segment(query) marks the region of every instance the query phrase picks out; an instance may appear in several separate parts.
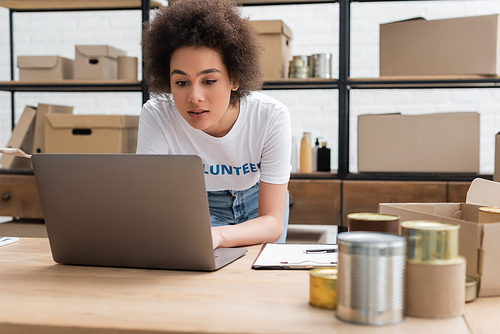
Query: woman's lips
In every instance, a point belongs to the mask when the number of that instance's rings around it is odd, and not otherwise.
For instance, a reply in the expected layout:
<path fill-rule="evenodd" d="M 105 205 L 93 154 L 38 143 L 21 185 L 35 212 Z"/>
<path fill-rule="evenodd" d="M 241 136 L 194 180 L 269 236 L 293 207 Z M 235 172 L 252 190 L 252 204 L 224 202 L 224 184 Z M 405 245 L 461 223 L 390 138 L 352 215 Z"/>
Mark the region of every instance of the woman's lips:
<path fill-rule="evenodd" d="M 188 110 L 188 113 L 191 118 L 196 119 L 200 119 L 206 117 L 206 115 L 208 115 L 209 110 L 198 108 L 194 109 Z"/>

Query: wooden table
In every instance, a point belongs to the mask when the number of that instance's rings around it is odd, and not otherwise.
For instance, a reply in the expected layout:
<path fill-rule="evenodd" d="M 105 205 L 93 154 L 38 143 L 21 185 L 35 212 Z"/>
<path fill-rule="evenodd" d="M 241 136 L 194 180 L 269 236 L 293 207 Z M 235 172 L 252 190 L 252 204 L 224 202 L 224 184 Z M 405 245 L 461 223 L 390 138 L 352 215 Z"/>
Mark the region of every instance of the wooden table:
<path fill-rule="evenodd" d="M 321 309 L 308 305 L 309 281 L 308 271 L 255 271 L 250 268 L 260 247 L 252 246 L 243 258 L 214 273 L 93 267 L 57 265 L 52 260 L 47 239 L 33 239 L 25 238 L 16 243 L 0 247 L 0 333 L 250 333 L 427 333 L 500 333 L 500 298 L 479 299 L 467 305 L 465 317 L 446 319 L 422 319 L 407 317 L 402 324 L 381 327 L 353 325 L 336 319 L 334 311 Z"/>

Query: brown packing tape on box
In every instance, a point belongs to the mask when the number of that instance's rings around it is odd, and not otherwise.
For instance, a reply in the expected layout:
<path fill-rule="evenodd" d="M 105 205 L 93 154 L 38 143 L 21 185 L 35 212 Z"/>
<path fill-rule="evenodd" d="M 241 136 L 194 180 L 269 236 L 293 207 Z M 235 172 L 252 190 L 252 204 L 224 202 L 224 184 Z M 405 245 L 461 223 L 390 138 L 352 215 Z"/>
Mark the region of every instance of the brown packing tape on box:
<path fill-rule="evenodd" d="M 33 140 L 36 110 L 34 107 L 26 106 L 24 111 L 14 129 L 7 145 L 10 148 L 19 148 L 30 155 L 33 150 Z M 17 157 L 13 155 L 3 154 L 0 158 L 0 163 L 4 169 L 25 168 L 31 168 L 31 160 L 29 159 Z"/>
<path fill-rule="evenodd" d="M 465 258 L 459 257 L 457 260 L 448 264 L 427 264 L 406 262 L 406 288 L 405 311 L 407 315 L 413 316 L 434 318 L 453 317 L 457 317 L 462 315 L 464 311 L 465 299 L 465 288 L 466 276 L 465 272 L 466 264 Z"/>
<path fill-rule="evenodd" d="M 38 104 L 37 112 L 36 116 L 35 125 L 34 136 L 33 149 L 33 153 L 45 153 L 44 140 L 45 135 L 44 134 L 45 115 L 49 113 L 56 113 L 73 114 L 73 107 L 68 106 L 64 106 L 43 104 Z"/>

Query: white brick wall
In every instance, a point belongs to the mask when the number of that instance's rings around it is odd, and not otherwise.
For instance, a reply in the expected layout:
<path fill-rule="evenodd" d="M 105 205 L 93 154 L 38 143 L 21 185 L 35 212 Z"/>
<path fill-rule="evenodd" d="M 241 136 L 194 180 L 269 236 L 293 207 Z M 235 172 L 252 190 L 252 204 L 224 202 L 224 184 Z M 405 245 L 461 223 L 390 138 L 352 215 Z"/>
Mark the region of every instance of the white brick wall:
<path fill-rule="evenodd" d="M 100 11 L 92 12 L 14 13 L 15 55 L 46 55 L 55 54 L 74 59 L 74 44 L 109 44 L 127 51 L 128 55 L 140 57 L 140 47 L 141 15 L 139 11 Z M 493 171 L 494 134 L 500 130 L 500 89 L 422 89 L 418 90 L 353 90 L 351 97 L 351 143 L 350 166 L 352 172 L 357 170 L 356 144 L 357 116 L 366 113 L 399 112 L 414 114 L 447 111 L 477 111 L 481 113 L 481 173 L 489 173 Z M 500 13 L 500 0 L 470 0 L 466 1 L 417 1 L 382 3 L 352 3 L 351 48 L 351 77 L 377 77 L 379 72 L 378 57 L 378 26 L 382 23 L 418 16 L 432 19 Z M 338 64 L 338 4 L 320 4 L 314 5 L 244 7 L 243 12 L 254 20 L 282 19 L 294 32 L 293 54 L 333 53 L 334 64 Z M 336 90 L 292 90 L 288 91 L 265 91 L 270 95 L 284 102 L 291 111 L 294 136 L 299 140 L 303 131 L 311 131 L 313 137 L 322 137 L 332 149 L 332 167 L 337 168 L 338 95 Z M 76 114 L 139 114 L 142 98 L 141 93 L 15 93 L 16 118 L 18 118 L 25 105 L 43 103 L 74 105 Z M 10 80 L 9 60 L 8 10 L 0 8 L 0 80 Z M 5 145 L 10 137 L 10 93 L 0 92 L 0 146 Z M 334 76 L 338 76 L 338 68 L 334 65 Z"/>

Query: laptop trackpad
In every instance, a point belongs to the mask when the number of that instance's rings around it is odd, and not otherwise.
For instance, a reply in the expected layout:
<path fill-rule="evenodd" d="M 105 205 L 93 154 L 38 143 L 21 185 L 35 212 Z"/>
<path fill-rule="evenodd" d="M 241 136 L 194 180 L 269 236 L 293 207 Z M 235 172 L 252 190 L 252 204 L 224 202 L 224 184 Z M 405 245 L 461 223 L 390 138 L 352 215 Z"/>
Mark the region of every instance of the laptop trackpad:
<path fill-rule="evenodd" d="M 215 264 L 215 269 L 218 269 L 230 263 L 244 255 L 247 251 L 247 249 L 239 248 L 218 248 L 214 250 Z"/>

